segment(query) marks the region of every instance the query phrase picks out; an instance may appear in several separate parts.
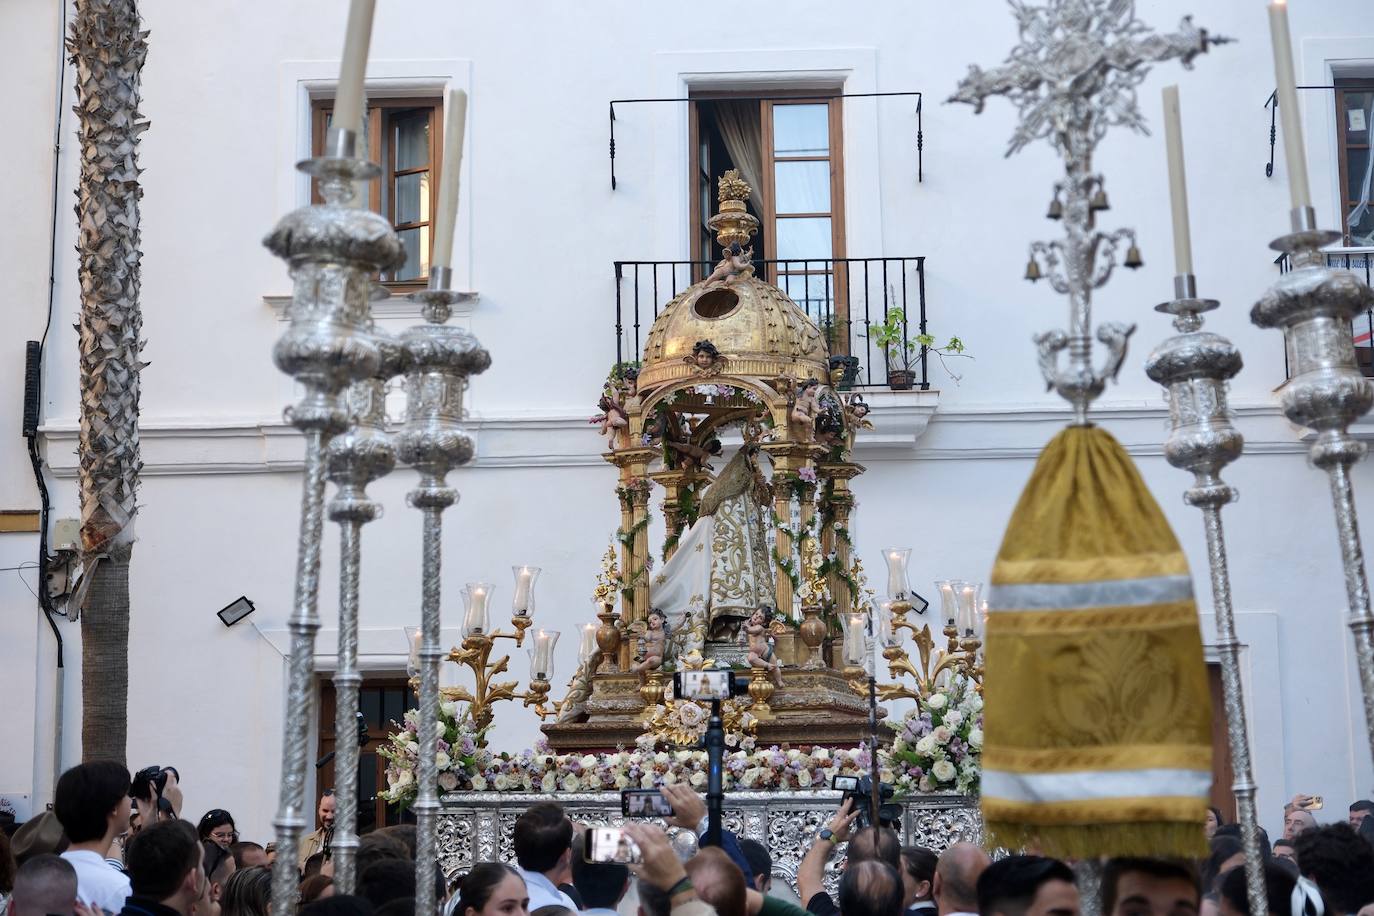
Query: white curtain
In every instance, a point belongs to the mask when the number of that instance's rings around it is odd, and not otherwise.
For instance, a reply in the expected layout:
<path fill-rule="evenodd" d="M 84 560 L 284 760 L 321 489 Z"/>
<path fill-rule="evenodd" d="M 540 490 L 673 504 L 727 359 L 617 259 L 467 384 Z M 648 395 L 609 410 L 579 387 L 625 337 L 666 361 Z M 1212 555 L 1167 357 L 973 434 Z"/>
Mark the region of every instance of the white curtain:
<path fill-rule="evenodd" d="M 712 103 L 717 127 L 731 159 L 751 188 L 750 203 L 756 214 L 762 215 L 761 193 L 763 156 L 759 105 L 758 101 L 717 101 Z"/>
<path fill-rule="evenodd" d="M 1357 206 L 1348 216 L 1347 225 L 1351 234 L 1351 244 L 1358 246 L 1374 244 L 1374 237 L 1366 236 L 1358 236 L 1354 234 L 1356 225 L 1362 220 L 1371 207 L 1371 184 L 1374 179 L 1374 103 L 1365 114 L 1367 133 L 1366 143 L 1368 144 L 1367 163 Z M 1346 129 L 1347 125 L 1341 125 L 1341 129 Z"/>

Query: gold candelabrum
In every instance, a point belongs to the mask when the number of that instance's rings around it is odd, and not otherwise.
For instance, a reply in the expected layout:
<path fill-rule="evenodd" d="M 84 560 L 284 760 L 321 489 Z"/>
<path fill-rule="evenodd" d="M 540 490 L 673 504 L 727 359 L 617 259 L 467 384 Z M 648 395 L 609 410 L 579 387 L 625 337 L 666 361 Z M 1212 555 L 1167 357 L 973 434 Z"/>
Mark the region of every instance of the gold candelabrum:
<path fill-rule="evenodd" d="M 941 687 L 948 678 L 958 676 L 968 678 L 980 691 L 984 672 L 980 632 L 985 606 L 981 599 L 982 585 L 960 580 L 937 580 L 944 623 L 942 631 L 946 643 L 941 648 L 930 624 L 919 624 L 906 618 L 915 608 L 910 598 L 915 597 L 922 602 L 917 613 L 923 613 L 928 605 L 907 586 L 906 566 L 910 550 L 889 548 L 885 551 L 889 567 L 889 593 L 895 596 L 878 603 L 880 643 L 890 676 L 897 683 L 877 684 L 878 698 L 883 701 L 902 699 L 924 700 Z M 908 630 L 917 653 L 914 661 L 903 645 L 902 630 Z M 902 677 L 910 677 L 910 683 L 904 682 Z"/>

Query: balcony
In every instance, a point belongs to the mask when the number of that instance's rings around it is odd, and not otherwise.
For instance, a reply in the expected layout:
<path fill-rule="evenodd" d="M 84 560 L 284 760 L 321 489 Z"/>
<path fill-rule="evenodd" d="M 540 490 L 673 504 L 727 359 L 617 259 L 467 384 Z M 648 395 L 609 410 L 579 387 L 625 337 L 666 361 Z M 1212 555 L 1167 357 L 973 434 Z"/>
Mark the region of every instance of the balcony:
<path fill-rule="evenodd" d="M 1350 270 L 1363 278 L 1366 284 L 1371 285 L 1372 273 L 1374 266 L 1374 247 L 1326 248 L 1325 253 L 1327 266 Z M 1364 376 L 1368 378 L 1374 378 L 1374 311 L 1366 311 L 1351 321 L 1357 362 Z M 1281 274 L 1291 269 L 1287 253 L 1276 258 Z M 1285 347 L 1285 378 L 1290 376 L 1288 351 Z"/>
<path fill-rule="evenodd" d="M 870 331 L 893 308 L 901 309 L 908 339 L 927 332 L 924 256 L 754 261 L 755 274 L 785 291 L 828 336 L 832 355 L 850 355 L 860 357 L 858 387 L 886 386 L 889 365 L 885 354 L 871 342 Z M 689 286 L 709 275 L 715 264 L 703 261 L 614 261 L 616 362 L 639 359 L 649 330 L 661 307 Z M 922 346 L 911 362 L 916 388 L 929 390 L 928 353 Z"/>

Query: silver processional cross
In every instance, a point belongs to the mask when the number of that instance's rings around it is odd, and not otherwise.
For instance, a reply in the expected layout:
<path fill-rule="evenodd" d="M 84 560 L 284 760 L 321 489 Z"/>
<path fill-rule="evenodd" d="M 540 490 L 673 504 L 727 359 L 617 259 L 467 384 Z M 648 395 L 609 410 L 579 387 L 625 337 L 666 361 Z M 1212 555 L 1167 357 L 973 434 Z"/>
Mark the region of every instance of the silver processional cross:
<path fill-rule="evenodd" d="M 1098 327 L 1097 338 L 1109 351 L 1101 368 L 1092 365 L 1091 293 L 1108 281 L 1115 265 L 1118 245 L 1130 241 L 1123 265 L 1132 269 L 1142 264 L 1131 228 L 1105 233 L 1095 229 L 1095 213 L 1108 208 L 1103 176 L 1092 172 L 1092 152 L 1110 127 L 1123 125 L 1147 134 L 1134 91 L 1149 71 L 1149 63 L 1177 58 L 1188 68 L 1195 56 L 1228 39 L 1210 36 L 1185 16 L 1175 34 L 1156 35 L 1135 17 L 1134 0 L 1051 0 L 1043 6 L 1009 0 L 1022 38 L 1003 65 L 987 72 L 974 64 L 949 101 L 969 103 L 980 113 L 988 96 L 1006 95 L 1018 109 L 1021 117 L 1007 151 L 1008 157 L 1036 139 L 1048 139 L 1065 162 L 1066 178 L 1056 183 L 1048 217 L 1064 221 L 1065 239 L 1032 243 L 1026 279 L 1040 278 L 1039 258 L 1044 258 L 1051 287 L 1070 298 L 1070 328 L 1036 335 L 1041 370 L 1047 385 L 1073 404 L 1075 425 L 1087 425 L 1087 408 L 1120 369 L 1134 325 L 1109 322 Z M 1060 351 L 1069 350 L 1067 365 L 1061 366 Z"/>

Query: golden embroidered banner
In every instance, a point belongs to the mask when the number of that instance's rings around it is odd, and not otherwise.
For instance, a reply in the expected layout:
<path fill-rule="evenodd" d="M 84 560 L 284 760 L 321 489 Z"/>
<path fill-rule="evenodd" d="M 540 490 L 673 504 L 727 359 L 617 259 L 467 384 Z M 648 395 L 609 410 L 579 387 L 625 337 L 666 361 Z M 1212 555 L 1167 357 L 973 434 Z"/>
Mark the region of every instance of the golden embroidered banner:
<path fill-rule="evenodd" d="M 986 642 L 982 811 L 991 843 L 1011 848 L 1034 847 L 1049 855 L 1075 857 L 1106 855 L 1197 856 L 1207 852 L 1202 827 L 1212 779 L 1210 694 L 1188 564 L 1166 520 L 1127 453 L 1109 433 L 1096 427 L 1069 427 L 1047 445 L 1013 513 L 992 574 Z"/>

